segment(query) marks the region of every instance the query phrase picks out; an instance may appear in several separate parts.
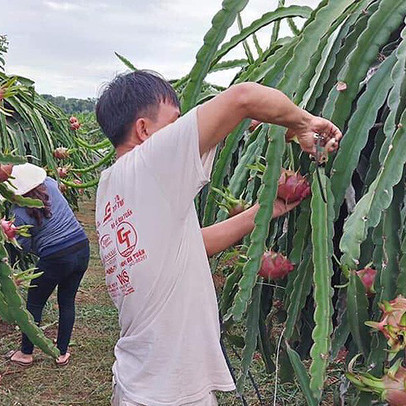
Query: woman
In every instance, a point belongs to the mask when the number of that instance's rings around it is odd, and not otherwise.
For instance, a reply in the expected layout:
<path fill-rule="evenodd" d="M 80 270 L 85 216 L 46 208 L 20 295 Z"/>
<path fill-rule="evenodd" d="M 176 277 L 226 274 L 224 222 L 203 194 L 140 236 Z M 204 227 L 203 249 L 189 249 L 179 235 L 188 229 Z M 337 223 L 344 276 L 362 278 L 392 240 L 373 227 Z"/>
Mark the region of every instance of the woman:
<path fill-rule="evenodd" d="M 54 179 L 47 177 L 44 169 L 28 163 L 26 164 L 13 166 L 11 182 L 16 189 L 10 187 L 15 194 L 42 200 L 44 208 L 27 208 L 13 205 L 11 210 L 15 218 L 15 226 L 31 225 L 30 232 L 31 238 L 20 237 L 16 238 L 24 251 L 33 253 L 40 258 L 37 264 L 38 272 L 44 272 L 41 276 L 33 280 L 27 296 L 27 309 L 33 316 L 36 323 L 40 323 L 43 309 L 52 292 L 58 287 L 57 295 L 59 310 L 59 322 L 57 340 L 57 347 L 60 351 L 60 355 L 56 361 L 57 365 L 63 366 L 68 364 L 70 357 L 68 347 L 75 319 L 75 297 L 80 283 L 87 268 L 89 259 L 89 243 L 86 235 L 59 189 L 58 184 Z M 22 334 L 22 341 L 21 350 L 12 352 L 9 356 L 11 362 L 25 366 L 31 365 L 33 361 L 33 345 L 25 334 Z"/>

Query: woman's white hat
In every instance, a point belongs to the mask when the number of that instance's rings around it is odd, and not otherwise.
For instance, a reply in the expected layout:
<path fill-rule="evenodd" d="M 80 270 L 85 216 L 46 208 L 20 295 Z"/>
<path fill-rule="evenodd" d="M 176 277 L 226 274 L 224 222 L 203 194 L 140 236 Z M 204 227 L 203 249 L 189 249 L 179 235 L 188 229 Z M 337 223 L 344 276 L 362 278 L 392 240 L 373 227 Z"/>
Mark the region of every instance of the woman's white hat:
<path fill-rule="evenodd" d="M 9 180 L 13 186 L 6 184 L 9 189 L 16 195 L 23 195 L 34 189 L 36 187 L 43 183 L 47 176 L 46 171 L 42 168 L 35 165 L 28 163 L 18 165 L 14 165 L 12 170 L 11 177 Z"/>

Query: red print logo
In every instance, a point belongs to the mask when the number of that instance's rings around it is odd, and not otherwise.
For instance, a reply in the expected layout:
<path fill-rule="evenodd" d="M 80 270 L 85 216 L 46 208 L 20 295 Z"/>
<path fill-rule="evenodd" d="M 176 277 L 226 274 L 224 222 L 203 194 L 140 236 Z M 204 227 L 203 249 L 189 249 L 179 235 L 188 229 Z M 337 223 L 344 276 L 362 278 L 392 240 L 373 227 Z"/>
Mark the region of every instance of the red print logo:
<path fill-rule="evenodd" d="M 130 223 L 126 222 L 121 222 L 117 227 L 117 247 L 119 252 L 121 256 L 126 257 L 130 256 L 135 248 L 137 241 L 137 236 L 136 232 L 134 228 Z"/>
<path fill-rule="evenodd" d="M 105 207 L 105 211 L 104 215 L 103 224 L 105 223 L 111 218 L 112 214 L 111 210 L 111 206 L 110 202 L 108 202 Z"/>
<path fill-rule="evenodd" d="M 105 249 L 109 247 L 112 243 L 112 241 L 109 235 L 107 234 L 104 234 L 100 240 L 100 244 L 103 249 Z"/>

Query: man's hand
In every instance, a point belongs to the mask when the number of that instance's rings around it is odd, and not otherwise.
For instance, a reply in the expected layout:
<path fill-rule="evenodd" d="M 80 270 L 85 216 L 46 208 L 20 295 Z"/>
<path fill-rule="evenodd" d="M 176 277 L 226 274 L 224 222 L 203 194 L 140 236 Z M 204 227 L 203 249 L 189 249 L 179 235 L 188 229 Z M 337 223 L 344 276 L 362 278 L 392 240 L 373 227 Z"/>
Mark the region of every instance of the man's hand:
<path fill-rule="evenodd" d="M 294 202 L 290 203 L 287 203 L 283 200 L 279 198 L 276 198 L 275 202 L 274 200 L 273 213 L 272 218 L 276 218 L 284 215 L 293 209 L 297 206 L 302 202 L 302 200 L 298 200 Z"/>
<path fill-rule="evenodd" d="M 321 144 L 322 147 L 326 147 L 326 152 L 329 153 L 338 149 L 340 139 L 342 138 L 342 133 L 333 123 L 326 119 L 319 117 L 313 116 L 309 114 L 308 118 L 304 124 L 301 127 L 289 129 L 286 135 L 287 142 L 296 137 L 303 151 L 315 156 L 316 152 L 316 140 L 315 133 L 323 137 Z"/>

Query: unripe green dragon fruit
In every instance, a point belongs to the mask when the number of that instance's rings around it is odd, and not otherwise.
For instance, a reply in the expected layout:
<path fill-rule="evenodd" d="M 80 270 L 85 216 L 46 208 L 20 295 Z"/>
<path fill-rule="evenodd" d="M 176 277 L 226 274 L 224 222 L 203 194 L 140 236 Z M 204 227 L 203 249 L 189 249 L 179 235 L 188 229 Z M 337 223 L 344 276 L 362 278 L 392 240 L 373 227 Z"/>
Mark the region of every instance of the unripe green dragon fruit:
<path fill-rule="evenodd" d="M 211 187 L 213 191 L 225 199 L 221 202 L 217 201 L 218 205 L 226 211 L 230 217 L 232 217 L 244 211 L 251 206 L 246 202 L 242 199 L 236 199 L 228 188 L 224 188 L 224 191 L 214 187 Z"/>
<path fill-rule="evenodd" d="M 371 327 L 378 331 L 381 331 L 387 339 L 388 346 L 390 347 L 389 354 L 389 360 L 393 359 L 397 352 L 406 348 L 406 298 L 400 295 L 391 301 L 384 301 L 378 305 L 383 313 L 381 320 L 378 322 L 369 321 L 365 322 L 366 325 Z"/>
<path fill-rule="evenodd" d="M 360 391 L 371 392 L 379 395 L 381 400 L 388 402 L 389 406 L 406 406 L 406 368 L 402 367 L 401 364 L 402 360 L 400 359 L 390 368 L 382 378 L 377 378 L 369 373 L 357 374 L 353 372 L 352 367 L 354 362 L 357 357 L 355 357 L 350 363 L 348 367 L 349 371 L 346 376 Z"/>

